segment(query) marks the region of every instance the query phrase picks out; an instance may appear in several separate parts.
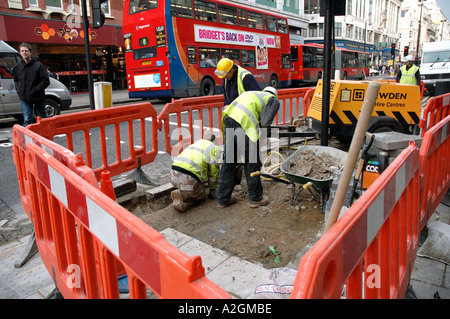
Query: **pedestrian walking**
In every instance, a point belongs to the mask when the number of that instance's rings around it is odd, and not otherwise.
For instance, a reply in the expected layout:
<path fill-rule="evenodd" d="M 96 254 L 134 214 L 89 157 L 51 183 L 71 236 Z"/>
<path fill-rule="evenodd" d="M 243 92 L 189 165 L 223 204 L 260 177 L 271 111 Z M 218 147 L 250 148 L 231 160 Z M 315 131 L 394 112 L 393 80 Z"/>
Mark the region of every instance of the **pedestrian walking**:
<path fill-rule="evenodd" d="M 15 88 L 21 101 L 21 106 L 24 119 L 23 126 L 26 126 L 34 122 L 34 112 L 41 118 L 46 118 L 45 107 L 45 89 L 49 86 L 50 82 L 46 67 L 34 57 L 32 57 L 32 49 L 30 44 L 26 43 L 22 43 L 19 47 L 20 54 L 23 60 L 19 61 L 13 69 Z"/>

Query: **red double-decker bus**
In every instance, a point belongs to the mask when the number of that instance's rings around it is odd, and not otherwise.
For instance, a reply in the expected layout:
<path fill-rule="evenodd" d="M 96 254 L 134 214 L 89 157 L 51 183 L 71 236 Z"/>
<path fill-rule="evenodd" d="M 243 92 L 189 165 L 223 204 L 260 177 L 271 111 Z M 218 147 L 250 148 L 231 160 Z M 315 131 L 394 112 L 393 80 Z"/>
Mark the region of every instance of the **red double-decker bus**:
<path fill-rule="evenodd" d="M 324 48 L 323 44 L 314 43 L 298 44 L 291 44 L 291 61 L 292 85 L 307 84 L 316 84 L 317 80 L 322 78 L 323 74 L 323 68 Z M 351 50 L 338 47 L 332 56 L 332 76 L 334 76 L 334 71 L 339 69 L 341 79 L 364 79 L 369 73 L 369 67 L 371 59 L 370 53 L 361 51 Z"/>
<path fill-rule="evenodd" d="M 210 95 L 223 93 L 222 82 L 214 73 L 218 61 L 224 57 L 230 58 L 253 74 L 263 88 L 268 84 L 278 88 L 290 86 L 290 46 L 288 25 L 285 17 L 225 1 L 213 0 L 125 0 L 124 5 L 123 30 L 125 45 L 125 57 L 128 89 L 130 98 L 165 98 Z"/>

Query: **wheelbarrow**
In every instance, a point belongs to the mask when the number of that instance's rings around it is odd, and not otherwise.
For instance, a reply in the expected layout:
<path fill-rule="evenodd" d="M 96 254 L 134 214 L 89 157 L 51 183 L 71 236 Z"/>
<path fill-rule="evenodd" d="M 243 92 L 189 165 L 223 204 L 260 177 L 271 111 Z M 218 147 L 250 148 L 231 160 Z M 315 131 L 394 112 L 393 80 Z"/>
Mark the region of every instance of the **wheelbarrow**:
<path fill-rule="evenodd" d="M 320 212 L 324 213 L 326 203 L 329 197 L 331 185 L 333 181 L 333 176 L 325 179 L 318 179 L 298 174 L 292 172 L 291 168 L 291 164 L 295 163 L 306 151 L 313 151 L 314 154 L 321 157 L 326 156 L 329 161 L 340 170 L 343 169 L 347 156 L 347 152 L 331 147 L 310 145 L 312 146 L 304 146 L 300 147 L 281 164 L 280 168 L 286 177 L 292 184 L 292 195 L 290 201 L 290 205 L 295 206 L 297 203 L 299 196 L 304 189 L 307 189 L 320 204 Z M 296 189 L 297 183 L 301 186 L 297 189 Z"/>
<path fill-rule="evenodd" d="M 274 175 L 258 172 L 252 173 L 252 176 L 258 174 L 269 178 L 275 181 L 287 184 L 292 185 L 292 195 L 290 201 L 290 206 L 296 206 L 300 193 L 306 188 L 320 204 L 320 211 L 323 215 L 325 210 L 325 205 L 329 197 L 330 191 L 330 187 L 334 178 L 332 177 L 324 179 L 316 179 L 302 175 L 296 174 L 290 170 L 291 164 L 298 160 L 302 153 L 312 150 L 314 154 L 321 157 L 325 155 L 331 162 L 341 170 L 343 169 L 347 156 L 347 152 L 331 147 L 321 146 L 301 146 L 281 164 L 280 169 L 285 175 L 286 179 L 273 176 Z M 299 184 L 299 189 L 295 186 Z"/>

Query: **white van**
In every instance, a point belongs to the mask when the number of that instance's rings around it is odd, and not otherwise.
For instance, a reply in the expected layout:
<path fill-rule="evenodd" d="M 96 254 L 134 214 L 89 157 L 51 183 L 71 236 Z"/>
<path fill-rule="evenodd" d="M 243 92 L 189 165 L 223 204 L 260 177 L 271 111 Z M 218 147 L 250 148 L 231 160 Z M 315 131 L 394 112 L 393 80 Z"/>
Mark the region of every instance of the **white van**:
<path fill-rule="evenodd" d="M 434 92 L 438 82 L 450 81 L 450 41 L 443 41 L 439 42 L 431 42 L 423 43 L 422 50 L 422 55 L 420 67 L 420 71 L 421 79 L 424 83 L 428 91 Z"/>
<path fill-rule="evenodd" d="M 13 48 L 3 41 L 0 40 L 0 117 L 12 116 L 20 121 L 23 121 L 23 117 L 21 109 L 20 99 L 16 92 L 14 80 L 12 74 L 13 67 L 22 59 L 19 53 Z M 46 104 L 45 108 L 47 116 L 49 117 L 60 114 L 60 110 L 68 110 L 72 102 L 72 99 L 69 91 L 65 85 L 59 81 L 50 77 L 50 84 L 45 90 L 45 96 Z"/>

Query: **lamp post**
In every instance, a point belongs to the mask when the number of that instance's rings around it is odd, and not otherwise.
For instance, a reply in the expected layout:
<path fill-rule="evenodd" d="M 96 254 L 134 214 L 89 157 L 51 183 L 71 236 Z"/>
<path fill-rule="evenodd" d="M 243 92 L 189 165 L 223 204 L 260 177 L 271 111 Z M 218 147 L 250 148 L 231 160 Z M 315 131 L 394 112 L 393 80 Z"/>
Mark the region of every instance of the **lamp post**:
<path fill-rule="evenodd" d="M 418 31 L 416 55 L 416 64 L 418 63 L 419 59 L 420 42 L 421 28 L 422 16 L 423 6 L 423 2 L 427 0 L 418 0 L 420 4 L 421 9 L 420 10 L 420 16 L 419 20 Z"/>

